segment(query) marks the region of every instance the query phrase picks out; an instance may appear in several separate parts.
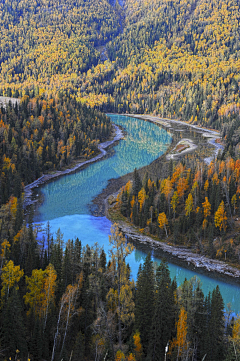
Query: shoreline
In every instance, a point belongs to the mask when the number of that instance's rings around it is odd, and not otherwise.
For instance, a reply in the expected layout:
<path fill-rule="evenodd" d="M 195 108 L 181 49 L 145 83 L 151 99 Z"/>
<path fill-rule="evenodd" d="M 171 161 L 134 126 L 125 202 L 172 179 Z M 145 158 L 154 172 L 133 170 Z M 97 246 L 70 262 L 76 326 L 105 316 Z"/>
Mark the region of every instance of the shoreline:
<path fill-rule="evenodd" d="M 139 243 L 160 251 L 164 253 L 168 256 L 172 256 L 177 261 L 193 268 L 207 273 L 216 274 L 222 277 L 225 277 L 235 282 L 240 280 L 240 269 L 230 266 L 226 263 L 215 259 L 211 259 L 205 256 L 195 253 L 188 249 L 183 247 L 175 247 L 164 242 L 155 240 L 149 236 L 141 235 L 137 229 L 132 225 L 130 226 L 125 222 L 121 221 L 117 221 L 118 226 L 125 236 Z M 195 129 L 203 135 L 203 137 L 209 138 L 208 142 L 216 148 L 212 156 L 204 158 L 205 163 L 210 164 L 211 160 L 218 154 L 218 152 L 223 150 L 223 145 L 216 143 L 216 139 L 218 139 L 220 134 L 213 130 L 202 128 L 197 126 L 174 120 L 142 115 L 120 114 L 123 115 L 138 118 L 153 122 L 169 129 L 172 126 L 168 123 L 181 124 Z M 184 140 L 188 141 L 190 143 L 188 148 L 177 154 L 171 154 L 171 152 L 164 155 L 168 161 L 173 156 L 172 160 L 188 152 L 194 151 L 198 146 L 189 139 L 182 139 L 175 146 L 175 147 Z M 116 197 L 116 191 L 115 193 L 107 196 L 104 201 L 105 205 L 105 216 L 112 221 L 108 211 L 110 206 L 108 200 L 110 196 Z"/>
<path fill-rule="evenodd" d="M 210 164 L 210 163 L 218 153 L 219 149 L 222 150 L 223 146 L 215 142 L 219 137 L 219 133 L 215 131 L 197 127 L 180 121 L 150 116 L 151 115 L 127 114 L 120 114 L 120 115 L 152 122 L 165 128 L 168 132 L 172 132 L 172 141 L 164 154 L 157 158 L 149 164 L 143 167 L 138 169 L 138 171 L 142 177 L 146 172 L 154 179 L 163 178 L 168 176 L 168 169 L 169 159 L 172 157 L 174 161 L 180 160 L 184 155 L 197 150 L 201 147 L 208 148 L 208 144 L 212 148 L 209 154 L 202 157 L 201 158 L 205 163 Z M 91 203 L 95 204 L 97 206 L 92 213 L 95 216 L 105 216 L 105 201 L 110 195 L 118 192 L 121 187 L 125 185 L 128 181 L 132 179 L 133 172 L 130 172 L 116 179 L 109 179 L 108 184 L 102 191 L 102 192 L 93 199 Z M 185 138 L 187 145 L 183 151 L 173 154 L 173 151 Z M 191 136 L 192 128 L 196 129 L 196 135 Z M 180 132 L 190 133 L 188 134 L 184 134 L 184 139 L 180 137 Z M 200 143 L 197 139 L 201 137 Z M 173 125 L 169 124 L 172 120 Z"/>
<path fill-rule="evenodd" d="M 158 250 L 162 251 L 170 257 L 171 256 L 178 262 L 205 272 L 219 275 L 235 281 L 239 280 L 240 276 L 240 270 L 230 266 L 222 261 L 214 260 L 192 252 L 188 249 L 171 246 L 163 242 L 155 240 L 149 236 L 140 235 L 137 230 L 134 230 L 134 226 L 130 225 L 122 221 L 118 223 L 119 227 L 124 234 L 128 237 L 139 243 Z M 31 199 L 33 190 L 43 184 L 53 179 L 56 179 L 64 175 L 73 173 L 77 170 L 86 165 L 97 161 L 107 154 L 106 148 L 124 137 L 123 131 L 113 123 L 114 139 L 99 144 L 98 147 L 100 154 L 87 161 L 81 162 L 71 168 L 51 174 L 44 174 L 35 181 L 25 187 L 24 207 L 25 207 L 39 201 Z M 214 136 L 210 136 L 210 140 L 212 145 L 219 136 L 219 134 L 213 131 L 198 128 L 199 131 L 215 133 Z M 107 218 L 111 220 L 109 216 L 108 209 L 109 208 L 108 199 L 110 196 L 109 194 L 104 200 L 105 209 L 104 213 Z M 165 123 L 160 118 L 161 122 L 156 122 L 156 124 L 170 128 L 167 118 Z M 138 116 L 126 115 L 138 118 L 144 118 L 147 120 L 145 116 Z M 181 121 L 186 126 L 190 126 L 196 128 L 196 126 L 192 126 Z M 181 122 L 175 121 L 172 122 L 179 124 Z M 191 148 L 188 151 L 195 150 Z M 182 152 L 176 155 L 180 156 Z M 153 119 L 150 121 L 155 122 Z"/>
<path fill-rule="evenodd" d="M 83 162 L 78 163 L 74 166 L 65 170 L 61 171 L 57 171 L 53 174 L 44 174 L 39 178 L 33 182 L 24 187 L 24 200 L 23 204 L 25 208 L 30 205 L 35 203 L 39 200 L 32 200 L 33 189 L 37 188 L 42 185 L 52 180 L 68 174 L 74 173 L 75 171 L 88 164 L 93 163 L 99 160 L 107 154 L 106 148 L 113 144 L 120 139 L 125 138 L 123 132 L 117 125 L 113 124 L 113 133 L 114 131 L 113 139 L 102 143 L 98 144 L 98 148 L 101 153 L 92 158 Z"/>
<path fill-rule="evenodd" d="M 219 151 L 223 152 L 224 146 L 216 142 L 220 135 L 220 132 L 212 129 L 203 128 L 197 125 L 189 124 L 183 121 L 149 115 L 135 114 L 120 114 L 127 116 L 141 119 L 146 120 L 165 127 L 172 131 L 170 122 L 176 125 L 181 125 L 186 126 L 195 130 L 203 136 L 203 137 L 208 138 L 208 143 L 212 145 L 216 148 L 213 155 L 209 157 L 204 158 L 205 163 L 208 164 L 217 156 Z M 194 144 L 190 139 L 183 139 L 177 143 L 176 146 L 184 140 L 189 143 L 189 148 L 184 150 L 179 153 L 171 153 L 166 156 L 167 160 L 173 160 L 177 159 L 180 155 L 188 153 L 197 149 L 198 145 Z"/>
<path fill-rule="evenodd" d="M 191 267 L 191 269 L 199 271 L 199 269 L 207 273 L 213 274 L 217 274 L 222 277 L 226 277 L 227 278 L 235 281 L 235 282 L 240 280 L 240 270 L 234 267 L 230 266 L 226 263 L 222 261 L 217 260 L 208 258 L 205 256 L 194 253 L 186 248 L 182 247 L 178 247 L 170 245 L 164 242 L 155 240 L 149 236 L 139 234 L 134 228 L 134 226 L 128 226 L 126 222 L 121 221 L 117 223 L 119 228 L 127 238 L 150 247 L 152 249 L 158 250 L 166 254 L 166 257 L 172 257 L 176 260 L 186 265 Z"/>

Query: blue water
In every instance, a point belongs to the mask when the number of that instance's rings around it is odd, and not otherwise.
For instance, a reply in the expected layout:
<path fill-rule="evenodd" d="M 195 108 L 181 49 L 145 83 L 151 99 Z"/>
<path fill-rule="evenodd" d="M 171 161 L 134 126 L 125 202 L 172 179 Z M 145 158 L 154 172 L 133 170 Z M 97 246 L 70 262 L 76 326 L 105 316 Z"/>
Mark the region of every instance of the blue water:
<path fill-rule="evenodd" d="M 44 198 L 43 202 L 36 212 L 35 222 L 41 222 L 43 227 L 50 221 L 51 228 L 51 232 L 55 233 L 60 227 L 64 240 L 73 239 L 77 237 L 81 240 L 83 245 L 89 244 L 91 246 L 97 243 L 104 248 L 107 253 L 108 249 L 108 235 L 110 234 L 111 222 L 105 217 L 95 217 L 90 214 L 89 207 L 90 201 L 106 187 L 109 179 L 118 177 L 150 163 L 159 156 L 165 152 L 171 141 L 171 134 L 158 126 L 154 124 L 138 119 L 116 115 L 111 115 L 111 118 L 114 123 L 122 126 L 127 132 L 127 136 L 116 145 L 111 152 L 111 157 L 107 157 L 101 161 L 90 165 L 85 169 L 73 174 L 65 176 L 41 187 L 41 192 Z M 169 263 L 171 277 L 176 277 L 178 285 L 182 283 L 186 277 L 188 279 L 196 275 L 201 279 L 203 291 L 205 295 L 219 284 L 220 289 L 226 306 L 230 301 L 232 310 L 236 313 L 240 312 L 240 287 L 223 282 L 176 265 Z M 131 267 L 132 272 L 132 276 L 136 279 L 139 264 L 143 263 L 147 250 L 142 250 L 142 246 L 138 248 L 129 256 L 127 260 Z M 152 251 L 153 260 L 159 264 L 160 260 L 155 251 Z"/>

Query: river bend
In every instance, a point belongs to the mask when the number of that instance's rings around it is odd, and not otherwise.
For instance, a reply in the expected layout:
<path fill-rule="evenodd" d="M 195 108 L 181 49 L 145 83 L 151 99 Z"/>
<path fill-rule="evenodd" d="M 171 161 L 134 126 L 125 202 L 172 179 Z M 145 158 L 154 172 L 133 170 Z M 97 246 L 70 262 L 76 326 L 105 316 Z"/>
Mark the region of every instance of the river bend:
<path fill-rule="evenodd" d="M 109 179 L 116 178 L 149 164 L 165 152 L 171 142 L 172 138 L 170 131 L 164 129 L 158 125 L 139 119 L 117 115 L 110 115 L 112 122 L 126 129 L 126 136 L 115 145 L 109 149 L 108 153 L 102 160 L 92 164 L 81 170 L 54 180 L 40 187 L 38 190 L 43 201 L 38 207 L 35 213 L 35 223 L 41 222 L 43 227 L 50 221 L 51 229 L 52 234 L 60 228 L 63 235 L 64 241 L 78 237 L 81 241 L 83 246 L 87 244 L 93 245 L 97 242 L 107 252 L 108 248 L 108 235 L 110 234 L 111 222 L 105 217 L 93 217 L 90 211 L 90 205 L 92 200 L 107 186 Z M 171 277 L 176 277 L 177 283 L 181 284 L 185 278 L 189 279 L 196 274 L 201 280 L 204 293 L 206 296 L 218 283 L 226 306 L 230 301 L 232 310 L 236 313 L 240 312 L 240 288 L 238 285 L 230 284 L 196 272 L 175 264 L 169 263 Z M 136 278 L 139 264 L 143 262 L 149 248 L 144 247 L 139 245 L 133 253 L 127 258 L 131 268 L 133 277 Z M 160 258 L 156 251 L 152 250 L 152 256 L 155 262 L 160 262 Z"/>

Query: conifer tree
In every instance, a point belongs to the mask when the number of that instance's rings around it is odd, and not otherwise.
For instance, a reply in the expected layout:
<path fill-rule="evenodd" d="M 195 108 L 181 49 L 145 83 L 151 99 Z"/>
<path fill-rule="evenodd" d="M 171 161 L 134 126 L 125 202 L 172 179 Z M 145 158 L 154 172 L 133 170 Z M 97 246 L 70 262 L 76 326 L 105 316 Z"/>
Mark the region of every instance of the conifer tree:
<path fill-rule="evenodd" d="M 140 191 L 142 186 L 140 177 L 138 172 L 136 168 L 134 169 L 133 178 L 133 184 L 132 188 L 133 194 L 136 198 L 137 197 L 139 192 Z"/>
<path fill-rule="evenodd" d="M 172 336 L 175 327 L 175 310 L 174 289 L 171 282 L 170 273 L 166 261 L 162 261 L 156 272 L 156 297 L 154 313 L 152 323 L 150 341 L 148 349 L 147 360 L 162 361 L 164 358 L 165 348 Z"/>
<path fill-rule="evenodd" d="M 4 354 L 8 360 L 14 360 L 16 355 L 16 350 L 20 351 L 18 356 L 22 359 L 26 359 L 28 350 L 27 349 L 26 334 L 23 319 L 23 310 L 19 295 L 19 291 L 15 288 L 12 288 L 9 294 L 9 296 L 5 304 L 2 312 L 0 321 L 1 325 L 0 329 L 1 345 L 2 349 L 4 350 Z"/>
<path fill-rule="evenodd" d="M 213 290 L 211 300 L 211 313 L 209 325 L 209 339 L 211 347 L 210 351 L 211 357 L 207 357 L 213 361 L 220 361 L 224 359 L 225 352 L 224 341 L 224 306 L 222 297 L 218 286 Z"/>
<path fill-rule="evenodd" d="M 154 274 L 153 263 L 149 252 L 138 275 L 137 283 L 135 313 L 135 328 L 140 332 L 140 336 L 142 341 L 143 350 L 146 355 L 150 339 L 151 329 L 152 320 L 154 311 Z"/>

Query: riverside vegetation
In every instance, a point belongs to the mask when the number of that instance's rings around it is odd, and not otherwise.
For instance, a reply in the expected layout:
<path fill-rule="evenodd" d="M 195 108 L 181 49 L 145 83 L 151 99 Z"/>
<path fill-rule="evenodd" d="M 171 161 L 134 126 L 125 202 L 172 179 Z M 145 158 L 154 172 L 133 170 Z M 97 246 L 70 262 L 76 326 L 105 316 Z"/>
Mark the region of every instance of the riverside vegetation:
<path fill-rule="evenodd" d="M 99 111 L 157 114 L 220 130 L 225 146 L 222 156 L 208 166 L 197 162 L 189 155 L 178 164 L 170 162 L 169 176 L 161 180 L 151 179 L 146 175 L 141 181 L 135 171 L 133 182 L 128 183 L 119 194 L 117 204 L 122 214 L 142 230 L 194 248 L 198 252 L 239 264 L 240 246 L 238 217 L 239 213 L 240 102 L 239 95 L 239 4 L 237 0 L 143 1 L 76 1 L 60 0 L 54 3 L 47 0 L 13 1 L 6 0 L 0 4 L 0 95 L 21 98 L 21 102 L 2 106 L 0 112 L 0 271 L 1 275 L 0 334 L 0 357 L 4 360 L 161 360 L 165 359 L 165 348 L 168 344 L 166 360 L 234 360 L 240 358 L 240 321 L 238 317 L 233 320 L 228 312 L 224 315 L 222 299 L 218 288 L 204 298 L 198 279 L 187 280 L 179 287 L 169 277 L 169 272 L 165 261 L 155 270 L 149 255 L 139 270 L 136 284 L 130 280 L 130 270 L 124 259 L 133 248 L 126 244 L 116 226 L 111 235 L 112 249 L 108 263 L 104 251 L 97 246 L 82 248 L 80 240 L 69 241 L 64 248 L 60 230 L 53 238 L 49 225 L 42 238 L 37 240 L 30 213 L 27 228 L 22 206 L 24 186 L 38 178 L 43 172 L 68 168 L 73 160 L 83 160 L 96 154 L 98 143 L 110 137 L 111 125 L 108 118 Z"/>
<path fill-rule="evenodd" d="M 192 163 L 193 156 L 186 156 L 182 161 L 176 164 L 170 161 L 169 166 L 169 177 L 155 181 L 151 180 L 146 172 L 142 182 L 136 168 L 133 175 L 133 180 L 128 182 L 119 192 L 114 210 L 120 212 L 127 220 L 139 227 L 140 231 L 149 234 L 163 238 L 176 245 L 183 245 L 192 248 L 198 253 L 203 254 L 239 265 L 240 238 L 239 231 L 239 181 L 240 161 L 229 157 L 225 160 L 213 160 L 209 165 L 199 162 Z"/>

